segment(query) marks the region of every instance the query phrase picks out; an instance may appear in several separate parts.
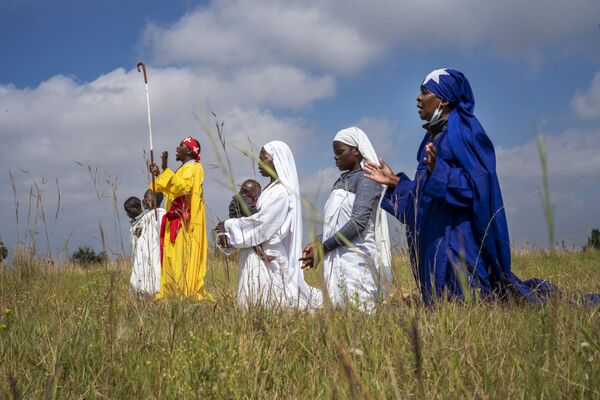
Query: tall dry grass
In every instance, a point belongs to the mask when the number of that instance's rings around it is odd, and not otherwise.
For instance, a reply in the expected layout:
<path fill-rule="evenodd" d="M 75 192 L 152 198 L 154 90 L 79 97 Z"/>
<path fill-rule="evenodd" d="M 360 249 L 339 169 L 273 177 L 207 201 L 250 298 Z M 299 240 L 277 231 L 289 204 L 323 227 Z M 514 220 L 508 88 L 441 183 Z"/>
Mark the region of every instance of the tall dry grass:
<path fill-rule="evenodd" d="M 563 290 L 563 298 L 556 297 L 544 307 L 522 304 L 488 304 L 475 296 L 464 303 L 441 303 L 428 310 L 415 306 L 415 298 L 403 294 L 415 292 L 414 282 L 405 253 L 394 256 L 396 283 L 392 295 L 370 315 L 349 307 L 342 311 L 328 307 L 313 313 L 296 310 L 277 310 L 256 306 L 245 309 L 236 307 L 237 259 L 211 253 L 206 286 L 218 298 L 216 303 L 198 303 L 179 300 L 158 302 L 130 293 L 128 285 L 130 262 L 126 259 L 83 270 L 69 263 L 51 265 L 38 255 L 35 229 L 40 218 L 48 247 L 50 234 L 44 210 L 42 183 L 30 188 L 26 232 L 31 239 L 12 253 L 11 268 L 0 270 L 0 395 L 5 398 L 399 398 L 600 398 L 600 326 L 599 309 L 578 307 L 568 300 L 586 292 L 600 292 L 600 253 L 550 252 L 530 250 L 514 253 L 514 272 L 522 278 L 537 276 L 549 279 Z M 108 198 L 115 212 L 114 235 L 98 222 L 102 249 L 107 251 L 106 237 L 115 238 L 117 248 L 124 250 L 119 218 L 116 180 L 106 179 L 111 194 L 104 193 L 96 167 L 87 166 L 99 203 Z M 217 137 L 224 156 L 218 162 L 226 174 L 227 188 L 236 189 L 221 124 L 217 123 Z M 306 272 L 308 283 L 320 287 L 322 270 Z M 17 227 L 20 233 L 20 207 L 13 179 Z M 311 207 L 309 220 L 319 225 L 319 211 Z M 58 202 L 54 223 L 60 210 L 60 192 L 57 180 Z M 29 223 L 33 202 L 35 223 Z"/>
<path fill-rule="evenodd" d="M 5 398 L 413 398 L 600 398 L 600 319 L 598 309 L 576 307 L 567 301 L 556 300 L 543 307 L 520 304 L 490 304 L 474 300 L 468 304 L 443 303 L 427 311 L 392 297 L 371 315 L 349 308 L 344 311 L 328 309 L 312 313 L 256 307 L 241 310 L 235 303 L 237 268 L 229 265 L 229 277 L 224 257 L 211 254 L 206 284 L 218 299 L 216 304 L 181 301 L 156 302 L 130 293 L 128 287 L 129 266 L 126 261 L 84 270 L 68 263 L 48 268 L 43 261 L 24 253 L 14 259 L 14 268 L 2 270 L 0 290 L 1 317 L 0 328 L 0 394 Z M 558 284 L 566 295 L 600 291 L 600 253 L 539 252 L 515 256 L 515 270 L 521 277 L 542 276 Z M 410 292 L 413 288 L 406 257 L 394 257 L 395 268 L 405 291 Z M 318 284 L 320 271 L 306 273 L 311 284 Z"/>

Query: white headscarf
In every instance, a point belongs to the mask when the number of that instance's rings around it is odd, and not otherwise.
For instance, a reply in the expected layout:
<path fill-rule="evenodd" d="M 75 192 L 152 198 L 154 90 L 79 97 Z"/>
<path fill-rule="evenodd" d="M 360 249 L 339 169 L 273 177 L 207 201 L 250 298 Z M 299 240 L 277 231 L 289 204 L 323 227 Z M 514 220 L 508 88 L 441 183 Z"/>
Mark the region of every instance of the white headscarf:
<path fill-rule="evenodd" d="M 274 167 L 279 179 L 286 189 L 289 195 L 291 212 L 294 213 L 291 229 L 294 239 L 290 251 L 289 258 L 290 262 L 297 260 L 301 257 L 302 243 L 302 210 L 301 206 L 299 184 L 296 166 L 292 151 L 286 143 L 279 141 L 271 141 L 263 146 L 266 152 L 270 154 L 273 159 Z"/>
<path fill-rule="evenodd" d="M 290 210 L 292 214 L 291 227 L 292 238 L 290 247 L 288 250 L 288 257 L 289 267 L 296 269 L 296 277 L 297 277 L 301 300 L 305 301 L 309 307 L 318 307 L 322 299 L 319 291 L 308 286 L 304 279 L 304 275 L 300 265 L 299 259 L 302 253 L 303 226 L 302 219 L 302 210 L 298 178 L 296 166 L 292 151 L 286 143 L 279 141 L 271 141 L 263 146 L 266 152 L 271 155 L 278 178 L 289 194 Z"/>
<path fill-rule="evenodd" d="M 382 278 L 387 279 L 388 281 L 392 279 L 391 266 L 391 246 L 387 218 L 379 204 L 378 204 L 375 223 L 375 238 L 377 246 L 378 257 L 381 264 Z M 351 127 L 339 131 L 336 135 L 333 140 L 343 143 L 352 147 L 357 147 L 363 158 L 360 165 L 364 167 L 366 161 L 372 162 L 378 166 L 380 165 L 379 159 L 367 135 L 360 129 L 356 127 Z M 384 191 L 386 186 L 382 185 Z"/>
<path fill-rule="evenodd" d="M 333 141 L 338 141 L 352 147 L 357 147 L 363 158 L 361 165 L 368 161 L 379 165 L 379 159 L 367 135 L 360 129 L 356 127 L 351 127 L 339 131 L 334 138 Z"/>

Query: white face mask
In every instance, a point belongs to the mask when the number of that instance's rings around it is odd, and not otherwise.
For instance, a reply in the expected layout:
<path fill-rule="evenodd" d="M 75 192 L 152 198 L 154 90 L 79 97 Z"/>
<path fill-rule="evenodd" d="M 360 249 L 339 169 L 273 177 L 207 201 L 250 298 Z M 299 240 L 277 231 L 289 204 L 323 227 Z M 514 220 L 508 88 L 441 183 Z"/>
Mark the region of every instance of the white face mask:
<path fill-rule="evenodd" d="M 442 114 L 444 107 L 442 107 L 442 100 L 440 100 L 440 102 L 438 106 L 434 112 L 433 116 L 431 118 L 428 122 L 430 124 L 434 123 L 434 122 L 438 121 Z"/>

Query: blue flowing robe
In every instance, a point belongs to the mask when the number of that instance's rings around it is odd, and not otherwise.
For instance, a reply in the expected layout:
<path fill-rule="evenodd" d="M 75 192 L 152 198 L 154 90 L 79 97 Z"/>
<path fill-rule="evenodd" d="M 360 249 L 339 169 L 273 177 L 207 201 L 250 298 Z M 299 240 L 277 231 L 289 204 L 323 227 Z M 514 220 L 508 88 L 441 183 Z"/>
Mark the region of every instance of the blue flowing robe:
<path fill-rule="evenodd" d="M 428 132 L 422 142 L 418 152 L 419 164 L 413 181 L 402 172 L 398 176 L 400 180 L 395 188 L 387 188 L 380 206 L 406 225 L 407 239 L 414 276 L 426 304 L 432 304 L 436 298 L 464 299 L 464 290 L 470 287 L 479 289 L 484 296 L 505 298 L 509 293 L 517 294 L 531 302 L 542 302 L 553 289 L 552 285 L 540 279 L 520 280 L 510 271 L 510 243 L 501 193 L 495 170 L 495 157 L 493 145 L 485 133 L 469 137 L 445 127 L 434 137 Z M 425 147 L 432 140 L 437 149 L 437 160 L 431 175 L 424 160 L 426 156 Z"/>
<path fill-rule="evenodd" d="M 522 281 L 512 273 L 509 235 L 503 201 L 496 171 L 496 159 L 493 145 L 479 121 L 473 114 L 475 102 L 469 82 L 460 71 L 448 68 L 431 71 L 421 85 L 439 98 L 448 101 L 451 109 L 447 119 L 430 125 L 417 154 L 419 162 L 414 180 L 401 173 L 397 187 L 386 190 L 380 206 L 405 224 L 413 272 L 425 304 L 432 304 L 436 298 L 464 299 L 464 290 L 477 289 L 488 299 L 516 298 L 536 303 L 545 303 L 549 294 L 558 291 L 551 283 L 537 278 Z M 425 145 L 432 140 L 437 149 L 437 160 L 433 171 L 429 173 L 425 160 Z M 583 304 L 600 304 L 600 294 L 588 294 L 583 297 Z"/>

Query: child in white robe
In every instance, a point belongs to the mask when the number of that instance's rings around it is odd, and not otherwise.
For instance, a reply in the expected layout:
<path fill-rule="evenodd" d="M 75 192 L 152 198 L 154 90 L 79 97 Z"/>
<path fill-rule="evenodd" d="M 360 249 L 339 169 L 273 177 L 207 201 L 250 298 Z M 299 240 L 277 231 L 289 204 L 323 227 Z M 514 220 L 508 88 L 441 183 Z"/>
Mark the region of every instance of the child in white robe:
<path fill-rule="evenodd" d="M 128 208 L 128 203 L 132 197 L 126 201 L 125 206 L 128 215 L 132 218 L 130 232 L 132 250 L 134 257 L 130 283 L 133 291 L 142 294 L 152 295 L 160 291 L 161 258 L 160 251 L 160 229 L 162 218 L 165 213 L 164 208 L 158 207 L 162 201 L 162 195 L 158 195 L 150 190 L 145 193 L 143 203 L 146 211 L 142 212 L 141 207 L 142 203 L 136 197 L 137 203 L 133 200 Z"/>

